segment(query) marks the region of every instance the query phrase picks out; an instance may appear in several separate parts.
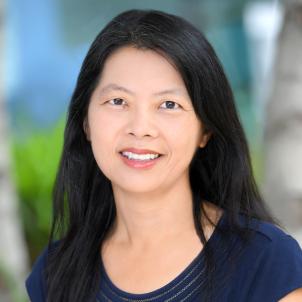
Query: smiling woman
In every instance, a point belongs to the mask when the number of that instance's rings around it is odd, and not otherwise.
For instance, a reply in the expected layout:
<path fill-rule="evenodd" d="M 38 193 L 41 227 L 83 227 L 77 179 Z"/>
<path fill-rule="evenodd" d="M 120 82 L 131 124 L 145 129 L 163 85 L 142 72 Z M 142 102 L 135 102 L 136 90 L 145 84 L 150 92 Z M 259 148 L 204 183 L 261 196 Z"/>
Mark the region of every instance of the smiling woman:
<path fill-rule="evenodd" d="M 100 33 L 92 44 L 84 61 L 70 105 L 65 134 L 64 148 L 54 190 L 54 218 L 48 246 L 37 260 L 25 284 L 31 301 L 67 302 L 102 301 L 250 301 L 297 301 L 301 298 L 302 278 L 302 253 L 297 241 L 280 229 L 264 205 L 253 178 L 246 139 L 239 121 L 230 87 L 214 51 L 201 32 L 180 17 L 158 11 L 131 10 L 118 15 Z"/>
<path fill-rule="evenodd" d="M 142 205 L 147 203 L 155 205 L 159 202 L 165 206 L 169 201 L 163 202 L 162 190 L 167 191 L 173 187 L 173 195 L 185 194 L 183 188 L 187 188 L 185 200 L 189 198 L 189 165 L 197 148 L 205 146 L 209 138 L 209 133 L 204 130 L 200 121 L 194 111 L 187 90 L 179 72 L 162 56 L 151 50 L 141 50 L 131 46 L 126 46 L 118 49 L 107 59 L 103 67 L 102 76 L 91 97 L 86 122 L 86 133 L 91 143 L 92 150 L 97 163 L 103 173 L 111 180 L 116 203 L 124 202 L 127 195 L 140 192 L 144 195 L 133 198 L 126 203 Z M 162 155 L 154 158 L 150 153 Z M 111 83 L 114 78 L 115 84 Z"/>

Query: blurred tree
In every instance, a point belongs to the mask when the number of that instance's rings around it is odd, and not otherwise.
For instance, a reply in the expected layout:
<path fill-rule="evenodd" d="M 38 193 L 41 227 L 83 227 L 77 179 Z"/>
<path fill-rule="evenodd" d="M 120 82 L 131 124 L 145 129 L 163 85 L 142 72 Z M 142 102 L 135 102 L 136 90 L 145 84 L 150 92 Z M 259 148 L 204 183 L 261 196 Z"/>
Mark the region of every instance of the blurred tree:
<path fill-rule="evenodd" d="M 4 12 L 4 1 L 0 0 L 0 63 L 1 68 L 0 73 L 0 301 L 20 301 L 17 297 L 19 292 L 23 286 L 24 278 L 27 271 L 27 256 L 21 227 L 20 218 L 18 214 L 17 200 L 13 184 L 11 180 L 10 173 L 9 146 L 6 113 L 4 101 L 4 90 L 3 84 L 4 80 L 3 73 L 3 55 L 4 31 L 3 26 Z"/>
<path fill-rule="evenodd" d="M 272 93 L 267 107 L 265 139 L 265 166 L 266 174 L 263 192 L 273 212 L 291 233 L 302 232 L 302 84 L 302 0 L 289 0 L 284 1 L 285 11 L 283 27 L 279 39 L 279 43 L 275 65 L 275 75 Z M 302 244 L 302 235 L 299 240 Z"/>

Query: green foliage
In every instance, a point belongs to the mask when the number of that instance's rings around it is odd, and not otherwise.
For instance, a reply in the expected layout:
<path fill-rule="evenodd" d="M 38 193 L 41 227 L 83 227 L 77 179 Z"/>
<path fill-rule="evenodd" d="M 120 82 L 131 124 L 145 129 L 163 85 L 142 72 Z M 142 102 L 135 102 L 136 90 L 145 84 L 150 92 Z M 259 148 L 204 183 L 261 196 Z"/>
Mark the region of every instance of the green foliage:
<path fill-rule="evenodd" d="M 63 142 L 63 137 L 64 121 L 60 121 L 57 125 L 50 129 L 35 130 L 33 133 L 22 140 L 15 135 L 12 140 L 13 173 L 20 202 L 20 208 L 26 237 L 32 259 L 36 258 L 38 254 L 47 242 L 50 228 L 52 213 L 52 191 Z"/>

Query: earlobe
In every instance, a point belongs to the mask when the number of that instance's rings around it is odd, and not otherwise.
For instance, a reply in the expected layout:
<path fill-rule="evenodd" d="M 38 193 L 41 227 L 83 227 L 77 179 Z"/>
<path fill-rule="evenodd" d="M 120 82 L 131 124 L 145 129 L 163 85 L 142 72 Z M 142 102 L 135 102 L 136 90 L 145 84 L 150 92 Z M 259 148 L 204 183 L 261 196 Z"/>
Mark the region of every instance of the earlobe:
<path fill-rule="evenodd" d="M 200 148 L 204 148 L 207 144 L 211 137 L 212 133 L 208 131 L 208 132 L 203 134 L 201 140 L 201 141 L 199 145 Z"/>

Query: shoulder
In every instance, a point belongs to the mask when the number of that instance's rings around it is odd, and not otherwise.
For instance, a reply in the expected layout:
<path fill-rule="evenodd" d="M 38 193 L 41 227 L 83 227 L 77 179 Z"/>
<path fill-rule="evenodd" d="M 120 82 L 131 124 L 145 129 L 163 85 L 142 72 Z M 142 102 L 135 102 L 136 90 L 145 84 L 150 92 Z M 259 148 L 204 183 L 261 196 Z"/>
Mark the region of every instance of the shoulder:
<path fill-rule="evenodd" d="M 30 273 L 27 277 L 25 281 L 25 286 L 29 297 L 31 302 L 42 302 L 46 301 L 46 286 L 45 269 L 46 265 L 47 257 L 49 253 L 49 249 L 48 246 L 46 246 L 35 261 L 32 267 L 32 269 Z M 52 248 L 53 247 L 58 244 L 56 242 L 52 244 Z"/>
<path fill-rule="evenodd" d="M 300 273 L 302 278 L 302 251 L 300 246 L 296 239 L 274 224 L 254 219 L 253 218 L 250 227 L 254 232 L 250 243 L 247 248 L 247 252 L 255 252 L 257 249 L 257 257 L 258 261 L 263 261 L 266 266 L 275 264 L 279 264 L 273 268 L 275 270 L 280 270 L 285 269 L 285 267 L 291 264 L 292 266 L 297 265 L 297 269 Z"/>
<path fill-rule="evenodd" d="M 290 237 L 292 238 L 286 231 L 275 225 L 271 223 L 263 221 L 256 219 L 252 219 L 251 228 L 256 231 L 259 235 L 266 237 L 268 241 L 273 242 L 275 242 L 281 239 L 289 238 Z"/>
<path fill-rule="evenodd" d="M 254 237 L 252 240 L 256 245 L 260 245 L 263 255 L 264 256 L 275 256 L 276 258 L 280 257 L 279 261 L 280 260 L 287 260 L 288 263 L 288 257 L 294 257 L 294 259 L 298 261 L 302 261 L 302 251 L 300 246 L 296 239 L 277 226 L 271 223 L 266 222 L 255 219 L 253 219 L 250 227 L 254 232 Z"/>
<path fill-rule="evenodd" d="M 277 301 L 289 293 L 302 286 L 302 251 L 297 241 L 290 235 L 276 225 L 258 220 L 253 219 L 250 228 L 254 231 L 250 241 L 246 246 L 240 260 L 240 269 L 241 273 L 237 275 L 243 280 L 237 280 L 249 294 L 249 297 L 255 297 L 251 301 L 263 300 L 268 301 Z"/>

